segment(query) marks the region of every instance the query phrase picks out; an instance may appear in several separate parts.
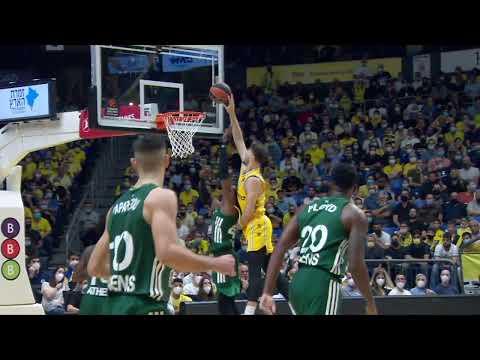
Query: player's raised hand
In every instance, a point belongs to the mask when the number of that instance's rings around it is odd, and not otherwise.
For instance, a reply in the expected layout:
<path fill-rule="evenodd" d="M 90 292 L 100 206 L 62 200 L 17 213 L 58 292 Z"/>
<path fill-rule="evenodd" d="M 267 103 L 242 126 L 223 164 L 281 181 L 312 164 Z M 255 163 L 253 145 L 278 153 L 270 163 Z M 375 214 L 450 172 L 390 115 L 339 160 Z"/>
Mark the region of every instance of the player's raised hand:
<path fill-rule="evenodd" d="M 274 315 L 276 312 L 276 308 L 275 301 L 272 296 L 264 293 L 260 299 L 260 309 L 267 315 Z"/>
<path fill-rule="evenodd" d="M 214 259 L 214 271 L 231 276 L 235 276 L 236 274 L 236 266 L 235 258 L 231 255 L 225 255 L 215 258 Z"/>
<path fill-rule="evenodd" d="M 228 105 L 223 104 L 226 110 L 229 115 L 235 114 L 235 103 L 234 96 L 232 93 L 228 98 L 229 100 Z"/>

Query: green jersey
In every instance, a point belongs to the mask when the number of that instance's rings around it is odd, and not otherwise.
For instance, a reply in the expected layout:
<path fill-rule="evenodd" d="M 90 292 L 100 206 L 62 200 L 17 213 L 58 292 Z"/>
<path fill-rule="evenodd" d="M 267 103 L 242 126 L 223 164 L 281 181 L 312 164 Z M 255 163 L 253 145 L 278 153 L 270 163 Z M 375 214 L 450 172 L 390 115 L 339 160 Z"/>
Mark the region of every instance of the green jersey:
<path fill-rule="evenodd" d="M 150 298 L 158 302 L 168 302 L 170 290 L 169 281 L 171 269 L 162 264 L 156 259 L 154 243 L 151 227 L 144 219 L 143 212 L 144 202 L 151 191 L 158 187 L 153 184 L 148 184 L 137 188 L 130 189 L 117 200 L 112 207 L 109 220 L 108 231 L 110 237 L 111 275 L 109 286 L 109 295 L 125 295 Z"/>
<path fill-rule="evenodd" d="M 345 254 L 348 247 L 348 234 L 342 222 L 341 217 L 343 209 L 349 202 L 348 198 L 340 197 L 324 197 L 311 203 L 299 214 L 298 219 L 300 235 L 299 245 L 300 247 L 299 260 L 300 266 L 318 267 L 336 276 L 343 276 L 346 270 L 346 264 Z"/>
<path fill-rule="evenodd" d="M 229 254 L 233 249 L 233 244 L 235 233 L 235 226 L 237 222 L 238 218 L 238 213 L 234 215 L 224 215 L 220 208 L 217 208 L 214 213 L 211 221 L 212 225 L 212 233 L 213 239 L 212 252 L 214 256 L 220 256 L 225 254 Z"/>
<path fill-rule="evenodd" d="M 80 309 L 80 315 L 103 315 L 103 308 L 106 299 L 108 295 L 108 281 L 100 278 L 92 277 L 89 282 L 87 287 L 82 297 Z"/>
<path fill-rule="evenodd" d="M 238 218 L 238 212 L 234 215 L 225 215 L 219 207 L 215 211 L 211 221 L 213 238 L 212 252 L 214 256 L 220 256 L 228 254 L 231 254 L 236 257 L 233 247 L 235 232 L 235 228 Z M 240 293 L 241 289 L 241 282 L 238 276 L 232 277 L 218 273 L 214 273 L 213 278 L 217 287 L 218 291 L 225 295 L 225 296 L 234 297 Z"/>

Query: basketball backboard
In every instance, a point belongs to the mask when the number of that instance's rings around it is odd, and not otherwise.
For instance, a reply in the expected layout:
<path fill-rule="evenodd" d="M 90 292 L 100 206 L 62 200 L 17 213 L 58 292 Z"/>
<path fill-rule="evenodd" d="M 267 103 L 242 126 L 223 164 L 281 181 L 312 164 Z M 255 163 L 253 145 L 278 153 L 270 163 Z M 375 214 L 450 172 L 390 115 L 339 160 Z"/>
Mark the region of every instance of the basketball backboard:
<path fill-rule="evenodd" d="M 91 45 L 92 73 L 92 90 L 89 108 L 90 127 L 110 130 L 135 131 L 151 131 L 156 128 L 156 115 L 160 113 L 183 111 L 195 111 L 204 112 L 208 115 L 195 136 L 203 137 L 222 135 L 224 128 L 223 111 L 209 99 L 209 89 L 215 83 L 224 81 L 224 57 L 222 45 Z"/>

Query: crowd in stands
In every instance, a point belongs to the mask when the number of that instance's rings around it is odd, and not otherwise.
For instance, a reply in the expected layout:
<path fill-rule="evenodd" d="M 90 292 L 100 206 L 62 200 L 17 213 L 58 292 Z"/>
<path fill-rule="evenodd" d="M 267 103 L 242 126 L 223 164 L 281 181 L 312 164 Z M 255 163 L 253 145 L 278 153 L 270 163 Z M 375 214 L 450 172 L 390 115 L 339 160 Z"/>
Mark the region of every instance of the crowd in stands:
<path fill-rule="evenodd" d="M 330 173 L 335 164 L 342 162 L 354 164 L 358 171 L 360 184 L 353 200 L 367 215 L 370 227 L 366 250 L 372 288 L 376 296 L 401 295 L 455 294 L 462 291 L 459 257 L 462 252 L 480 252 L 480 169 L 480 71 L 466 72 L 459 68 L 454 74 L 439 74 L 430 79 L 416 75 L 412 83 L 398 74 L 390 74 L 380 66 L 373 70 L 366 59 L 355 73 L 353 81 L 348 83 L 314 84 L 277 84 L 267 79 L 265 86 L 252 86 L 235 93 L 238 114 L 247 144 L 258 140 L 267 146 L 271 162 L 262 171 L 268 185 L 266 211 L 272 222 L 275 243 L 298 208 L 328 194 L 330 187 Z M 218 177 L 218 141 L 195 139 L 195 154 L 187 159 L 173 161 L 167 172 L 165 185 L 177 192 L 179 199 L 177 230 L 179 240 L 198 254 L 210 254 L 212 204 L 221 197 L 221 187 Z M 47 180 L 48 169 L 39 165 L 48 157 L 38 154 L 25 160 L 25 167 L 30 166 L 31 177 L 25 183 L 24 200 L 30 205 L 32 228 L 37 234 L 30 237 L 32 246 L 48 257 L 49 245 L 56 242 L 48 228 L 56 225 L 48 196 L 56 194 L 57 206 L 68 206 L 68 184 L 81 164 L 73 160 L 77 150 L 67 148 L 71 155 L 68 161 L 57 159 L 59 169 L 54 182 Z M 170 304 L 178 312 L 180 302 L 214 299 L 216 295 L 211 276 L 205 273 L 193 274 L 173 272 Z M 248 285 L 248 265 L 245 261 L 245 241 L 238 233 L 235 247 L 242 266 L 242 298 Z M 290 279 L 298 269 L 298 248 L 292 248 L 285 258 L 282 270 Z M 228 147 L 231 177 L 236 181 L 241 163 L 231 143 Z M 48 276 L 48 289 L 60 286 L 69 268 L 60 268 Z M 128 167 L 124 180 L 115 191 L 117 196 L 135 184 L 136 174 Z M 344 295 L 358 295 L 358 289 L 348 273 L 343 286 Z M 420 260 L 406 263 L 391 260 Z M 63 156 L 54 151 L 49 156 Z M 424 262 L 431 259 L 443 261 Z"/>
<path fill-rule="evenodd" d="M 479 187 L 480 103 L 480 71 L 465 72 L 459 69 L 453 74 L 440 74 L 432 79 L 422 78 L 417 73 L 413 82 L 408 82 L 399 74 L 389 74 L 381 66 L 373 70 L 366 59 L 356 72 L 352 83 L 333 82 L 325 90 L 325 85 L 277 84 L 266 81 L 266 87 L 252 86 L 236 94 L 238 114 L 247 142 L 259 141 L 267 145 L 270 155 L 270 164 L 262 170 L 268 182 L 266 210 L 274 227 L 274 242 L 278 241 L 285 226 L 299 207 L 327 194 L 330 186 L 330 171 L 339 162 L 351 163 L 357 167 L 361 183 L 353 200 L 367 215 L 370 226 L 366 251 L 372 287 L 377 295 L 399 295 L 456 294 L 462 291 L 459 256 L 463 252 L 480 252 L 480 191 Z M 209 218 L 212 212 L 212 202 L 220 197 L 220 184 L 218 180 L 217 143 L 196 139 L 196 153 L 190 159 L 174 161 L 167 174 L 167 184 L 179 194 L 179 209 L 177 221 L 178 236 L 192 250 L 202 254 L 209 254 L 210 234 Z M 290 279 L 298 267 L 298 248 L 293 248 L 285 258 L 283 270 Z M 240 162 L 231 144 L 228 149 L 231 160 L 231 175 L 237 177 Z M 205 275 L 197 282 L 189 278 L 183 280 L 183 295 L 190 296 L 190 284 L 195 287 L 209 275 Z M 344 280 L 344 295 L 359 292 L 350 276 Z M 245 245 L 242 238 L 237 244 L 238 256 L 244 262 Z M 124 188 L 135 181 L 128 169 Z M 394 263 L 389 260 L 412 260 L 406 263 Z"/>
<path fill-rule="evenodd" d="M 28 275 L 36 298 L 41 301 L 47 311 L 58 312 L 57 305 L 63 302 L 62 292 L 69 289 L 68 284 L 71 279 L 74 268 L 78 262 L 79 258 L 78 254 L 72 254 L 67 264 L 55 268 L 52 258 L 55 249 L 59 248 L 64 237 L 70 216 L 75 210 L 79 202 L 80 188 L 87 180 L 88 172 L 95 157 L 95 143 L 91 141 L 78 141 L 70 144 L 65 144 L 35 152 L 28 155 L 18 164 L 23 167 L 22 176 L 22 198 L 25 209 L 25 239 Z"/>

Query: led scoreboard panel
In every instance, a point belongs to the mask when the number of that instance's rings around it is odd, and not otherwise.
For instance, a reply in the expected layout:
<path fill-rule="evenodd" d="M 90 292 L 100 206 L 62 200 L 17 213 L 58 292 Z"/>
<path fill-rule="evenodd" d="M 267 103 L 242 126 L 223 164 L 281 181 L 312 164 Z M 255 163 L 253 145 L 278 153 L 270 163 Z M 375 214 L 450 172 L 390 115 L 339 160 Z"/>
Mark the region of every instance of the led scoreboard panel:
<path fill-rule="evenodd" d="M 0 86 L 0 123 L 4 123 L 26 121 L 38 119 L 52 119 L 56 117 L 56 107 L 55 82 L 51 80 L 46 81 L 33 81 L 29 83 L 15 84 L 10 84 L 6 86 Z"/>

